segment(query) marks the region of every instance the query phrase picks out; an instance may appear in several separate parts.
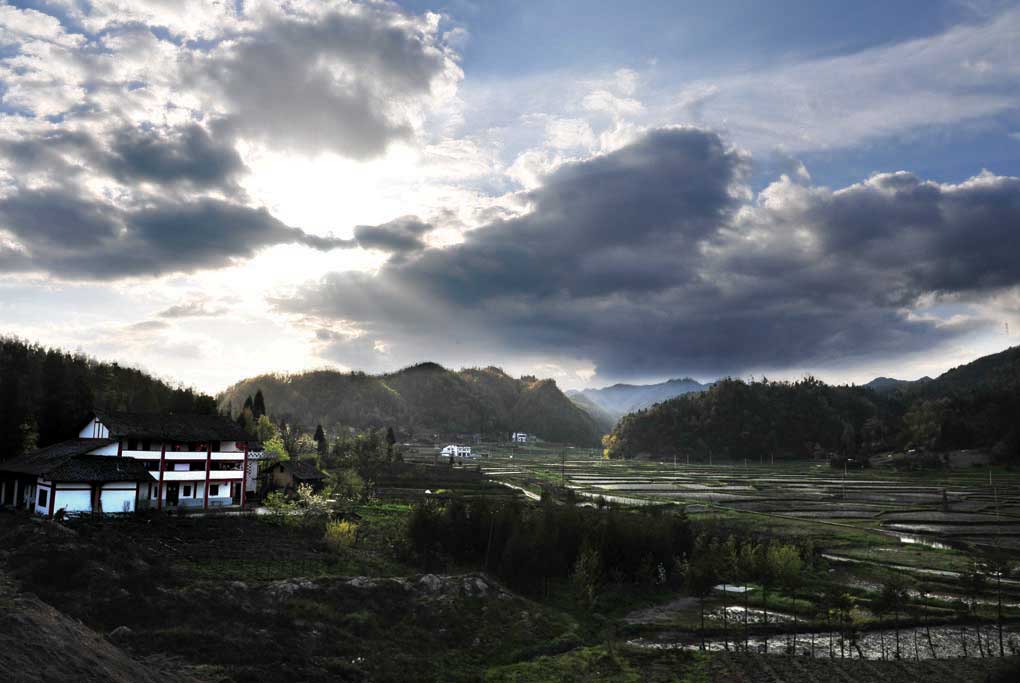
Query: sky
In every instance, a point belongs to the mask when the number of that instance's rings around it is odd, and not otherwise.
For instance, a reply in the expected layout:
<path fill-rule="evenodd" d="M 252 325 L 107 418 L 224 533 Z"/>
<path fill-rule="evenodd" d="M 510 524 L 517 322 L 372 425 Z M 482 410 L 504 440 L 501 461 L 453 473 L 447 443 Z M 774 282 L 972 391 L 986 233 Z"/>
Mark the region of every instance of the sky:
<path fill-rule="evenodd" d="M 212 393 L 253 374 L 324 368 L 386 372 L 428 359 L 453 368 L 489 365 L 554 379 L 564 389 L 689 376 L 703 381 L 732 376 L 862 383 L 881 375 L 909 379 L 933 374 L 1016 344 L 1020 330 L 1020 3 L 991 0 L 706 2 L 513 1 L 366 2 L 235 0 L 21 0 L 0 3 L 0 333 L 115 360 Z"/>

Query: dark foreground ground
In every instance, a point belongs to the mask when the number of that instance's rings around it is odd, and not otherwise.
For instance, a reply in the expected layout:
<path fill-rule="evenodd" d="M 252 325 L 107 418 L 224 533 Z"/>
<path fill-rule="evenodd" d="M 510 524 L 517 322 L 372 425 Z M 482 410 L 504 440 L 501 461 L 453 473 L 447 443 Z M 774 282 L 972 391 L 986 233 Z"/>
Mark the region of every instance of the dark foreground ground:
<path fill-rule="evenodd" d="M 245 517 L 173 518 L 152 516 L 61 525 L 12 514 L 0 514 L 0 679 L 20 681 L 482 681 L 791 681 L 926 681 L 1020 681 L 1017 662 L 1010 658 L 887 662 L 645 650 L 628 646 L 613 624 L 550 600 L 537 602 L 512 592 L 482 574 L 446 567 L 445 573 L 423 574 L 408 558 L 403 543 L 406 505 L 377 503 L 357 509 L 361 528 L 355 545 L 332 550 L 323 543 L 321 529 L 279 520 Z"/>

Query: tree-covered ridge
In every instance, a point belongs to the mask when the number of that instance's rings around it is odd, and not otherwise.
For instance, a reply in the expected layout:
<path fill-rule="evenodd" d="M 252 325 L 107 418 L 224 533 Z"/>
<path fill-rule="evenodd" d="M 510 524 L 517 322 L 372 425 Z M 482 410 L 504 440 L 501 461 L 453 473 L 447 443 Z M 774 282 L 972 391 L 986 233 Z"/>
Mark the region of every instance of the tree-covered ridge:
<path fill-rule="evenodd" d="M 534 378 L 514 378 L 495 367 L 448 370 L 434 363 L 422 363 L 393 373 L 376 375 L 321 370 L 292 375 L 263 375 L 243 380 L 224 391 L 218 398 L 221 410 L 239 411 L 246 397 L 261 389 L 276 418 L 303 425 L 321 424 L 331 433 L 340 427 L 375 429 L 392 426 L 404 437 L 438 434 L 478 434 L 498 436 L 514 430 L 533 433 L 548 441 L 595 445 L 605 431 L 597 421 L 563 394 L 553 381 Z"/>
<path fill-rule="evenodd" d="M 44 446 L 75 436 L 93 409 L 124 410 L 143 412 L 215 413 L 215 403 L 211 397 L 182 386 L 172 386 L 137 369 L 99 361 L 82 354 L 47 348 L 14 338 L 0 337 L 0 460 L 16 456 L 37 446 Z"/>
<path fill-rule="evenodd" d="M 605 440 L 609 457 L 691 457 L 692 461 L 706 461 L 711 457 L 742 459 L 805 457 L 818 454 L 865 455 L 895 448 L 941 449 L 988 448 L 1004 462 L 1020 460 L 1020 348 L 1013 348 L 954 369 L 931 381 L 906 385 L 899 390 L 878 392 L 863 386 L 831 386 L 812 378 L 794 382 L 723 380 L 704 393 L 681 396 L 625 417 Z"/>

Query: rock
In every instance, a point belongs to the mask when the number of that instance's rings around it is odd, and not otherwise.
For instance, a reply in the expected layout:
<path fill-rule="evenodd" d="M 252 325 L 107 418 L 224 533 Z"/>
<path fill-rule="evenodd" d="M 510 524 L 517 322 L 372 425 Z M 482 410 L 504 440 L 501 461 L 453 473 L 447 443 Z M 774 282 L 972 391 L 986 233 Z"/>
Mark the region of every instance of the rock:
<path fill-rule="evenodd" d="M 435 593 L 442 590 L 444 582 L 441 578 L 433 574 L 427 574 L 420 577 L 418 581 L 418 587 L 430 593 Z"/>
<path fill-rule="evenodd" d="M 117 642 L 118 641 L 123 641 L 131 637 L 134 633 L 131 628 L 122 625 L 111 631 L 108 636 L 110 640 Z"/>
<path fill-rule="evenodd" d="M 280 601 L 286 600 L 298 592 L 304 590 L 313 590 L 316 586 L 311 580 L 305 579 L 296 579 L 275 582 L 267 588 L 267 593 L 274 599 Z"/>

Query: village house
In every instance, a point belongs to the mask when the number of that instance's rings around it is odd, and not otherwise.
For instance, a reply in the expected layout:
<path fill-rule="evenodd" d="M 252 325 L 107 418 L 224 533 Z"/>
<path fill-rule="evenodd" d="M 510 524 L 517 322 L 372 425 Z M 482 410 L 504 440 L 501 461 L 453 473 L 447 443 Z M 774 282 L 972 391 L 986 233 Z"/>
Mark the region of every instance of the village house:
<path fill-rule="evenodd" d="M 295 490 L 299 485 L 306 484 L 317 490 L 321 488 L 326 476 L 318 469 L 313 461 L 308 459 L 281 461 L 273 464 L 266 471 L 268 489 L 291 491 Z"/>
<path fill-rule="evenodd" d="M 243 506 L 247 494 L 255 490 L 259 453 L 250 452 L 247 433 L 227 417 L 212 415 L 173 415 L 97 411 L 76 438 L 0 463 L 0 506 L 27 507 L 42 515 L 52 516 L 61 510 L 65 513 L 116 513 L 148 509 L 171 509 Z"/>
<path fill-rule="evenodd" d="M 443 448 L 440 454 L 443 457 L 452 457 L 469 458 L 473 457 L 472 455 L 471 446 L 466 446 L 454 445 L 450 444 Z"/>

